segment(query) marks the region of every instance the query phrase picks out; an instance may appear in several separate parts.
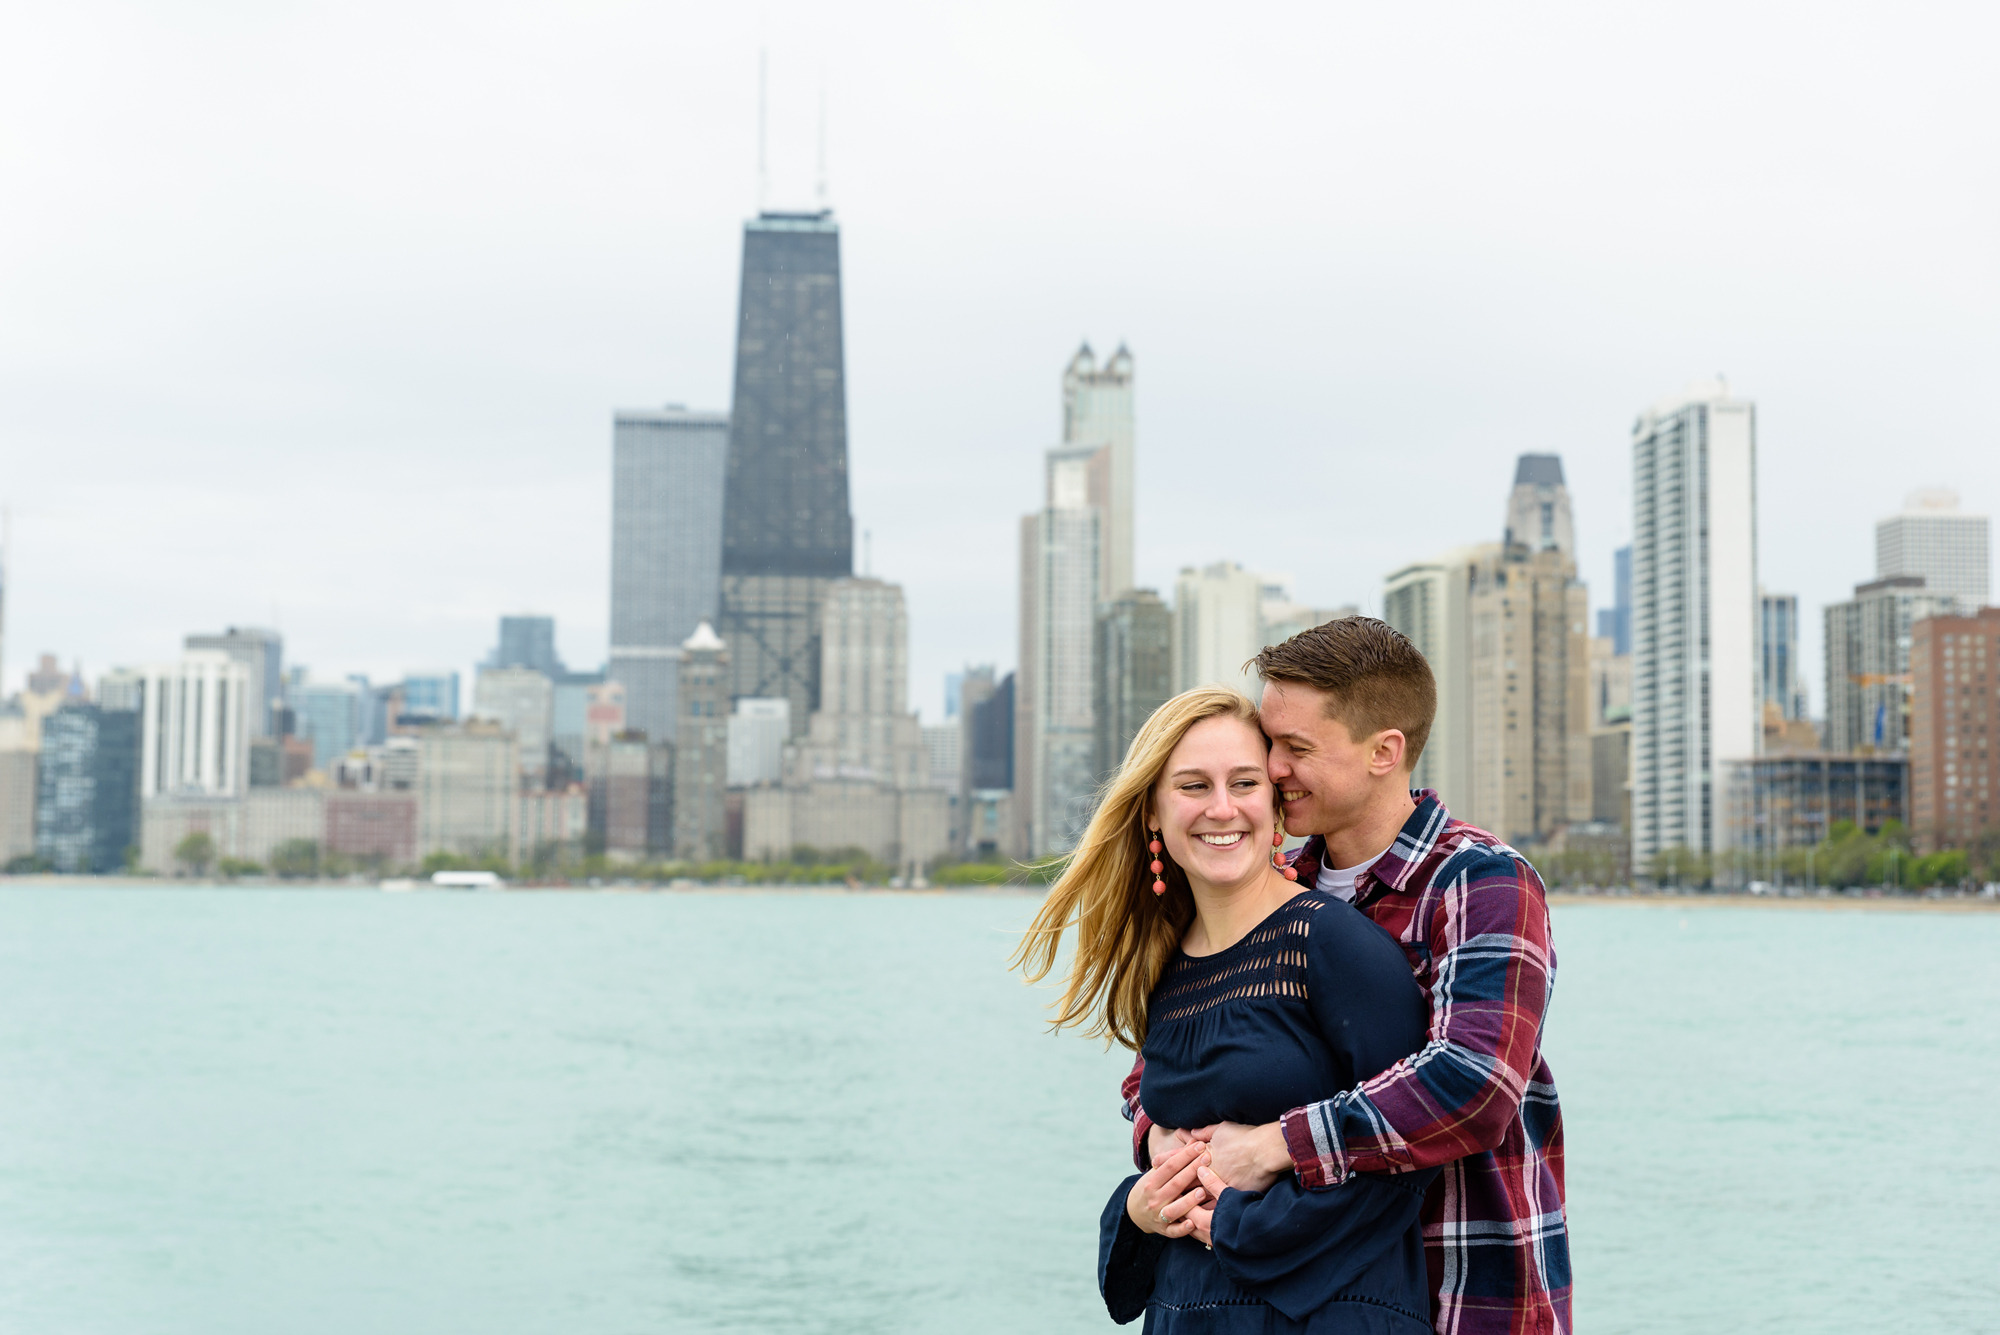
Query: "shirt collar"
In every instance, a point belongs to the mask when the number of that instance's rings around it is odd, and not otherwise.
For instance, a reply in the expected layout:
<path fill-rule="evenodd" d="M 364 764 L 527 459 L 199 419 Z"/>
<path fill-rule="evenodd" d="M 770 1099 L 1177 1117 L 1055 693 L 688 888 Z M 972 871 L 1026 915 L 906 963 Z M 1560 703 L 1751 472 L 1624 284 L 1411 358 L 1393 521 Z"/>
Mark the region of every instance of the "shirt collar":
<path fill-rule="evenodd" d="M 1416 807 L 1388 849 L 1356 879 L 1356 903 L 1365 897 L 1375 882 L 1399 892 L 1414 888 L 1409 884 L 1422 862 L 1428 856 L 1451 817 L 1434 789 L 1424 789 L 1411 794 Z M 1315 834 L 1299 849 L 1292 863 L 1301 885 L 1314 885 L 1325 862 L 1325 839 Z"/>

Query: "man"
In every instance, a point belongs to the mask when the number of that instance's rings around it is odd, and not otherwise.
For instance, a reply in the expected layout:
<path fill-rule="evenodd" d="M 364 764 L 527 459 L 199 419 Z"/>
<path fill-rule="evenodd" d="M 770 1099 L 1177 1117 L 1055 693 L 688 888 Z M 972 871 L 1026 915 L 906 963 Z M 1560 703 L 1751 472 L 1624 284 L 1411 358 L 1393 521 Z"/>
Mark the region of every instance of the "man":
<path fill-rule="evenodd" d="M 1312 835 L 1293 863 L 1300 882 L 1349 900 L 1401 943 L 1431 1006 L 1424 1048 L 1347 1093 L 1288 1113 L 1276 1124 L 1169 1130 L 1152 1126 L 1138 1103 L 1143 1058 L 1124 1084 L 1140 1167 L 1188 1136 L 1209 1140 L 1216 1173 L 1232 1188 L 1260 1191 L 1289 1171 L 1308 1189 L 1334 1189 L 1355 1172 L 1394 1172 L 1444 1166 L 1423 1207 L 1435 1327 L 1443 1335 L 1569 1335 L 1571 1283 L 1564 1198 L 1562 1123 L 1552 1076 L 1540 1054 L 1540 1035 L 1555 968 L 1544 888 L 1532 866 L 1495 836 L 1452 818 L 1432 790 L 1413 794 L 1408 783 L 1435 715 L 1436 688 L 1426 660 L 1406 638 L 1381 621 L 1353 616 L 1316 627 L 1258 654 L 1271 776 L 1281 792 L 1288 831 Z"/>

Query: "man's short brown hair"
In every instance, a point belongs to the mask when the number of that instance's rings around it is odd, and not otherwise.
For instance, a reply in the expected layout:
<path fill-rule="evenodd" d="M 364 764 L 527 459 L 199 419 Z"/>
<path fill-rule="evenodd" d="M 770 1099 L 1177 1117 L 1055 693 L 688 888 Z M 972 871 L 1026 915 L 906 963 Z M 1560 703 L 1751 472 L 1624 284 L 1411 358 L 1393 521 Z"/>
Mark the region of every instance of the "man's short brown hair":
<path fill-rule="evenodd" d="M 1406 736 L 1405 764 L 1413 769 L 1425 746 L 1436 713 L 1437 693 L 1435 681 L 1426 659 L 1407 637 L 1377 618 L 1352 616 L 1324 623 L 1262 650 L 1252 662 L 1264 680 L 1307 684 L 1328 694 L 1327 714 L 1342 723 L 1355 741 L 1392 727 Z"/>

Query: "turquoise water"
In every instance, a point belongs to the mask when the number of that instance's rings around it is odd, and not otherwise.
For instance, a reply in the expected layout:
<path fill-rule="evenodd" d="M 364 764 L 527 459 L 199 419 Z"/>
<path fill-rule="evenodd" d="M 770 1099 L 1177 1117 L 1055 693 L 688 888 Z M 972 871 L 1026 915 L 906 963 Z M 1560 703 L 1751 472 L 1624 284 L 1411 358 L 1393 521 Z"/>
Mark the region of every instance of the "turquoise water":
<path fill-rule="evenodd" d="M 1037 997 L 1000 971 L 1032 902 L 1012 895 L 611 894 L 397 895 L 335 891 L 33 887 L 0 889 L 0 1332 L 195 1332 L 1108 1331 L 1091 1283 L 1095 1217 L 1126 1161 L 1114 1090 L 1127 1062 L 1084 1041 L 1041 1034 Z M 1560 977 L 1547 1045 L 1567 1109 L 1580 1330 L 2000 1330 L 2000 916 L 1605 906 L 1559 908 Z"/>

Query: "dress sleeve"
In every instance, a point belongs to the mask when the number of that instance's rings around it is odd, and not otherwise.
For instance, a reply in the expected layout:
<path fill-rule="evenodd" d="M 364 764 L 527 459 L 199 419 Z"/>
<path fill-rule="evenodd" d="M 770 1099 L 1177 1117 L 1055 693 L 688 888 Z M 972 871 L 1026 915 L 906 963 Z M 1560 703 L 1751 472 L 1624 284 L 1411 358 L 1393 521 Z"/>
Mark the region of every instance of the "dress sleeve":
<path fill-rule="evenodd" d="M 1426 1191 L 1441 1169 L 1397 1174 L 1355 1174 L 1335 1188 L 1309 1191 L 1288 1175 L 1263 1194 L 1224 1190 L 1213 1216 L 1211 1232 L 1216 1258 L 1227 1277 L 1293 1320 L 1303 1320 L 1376 1267 L 1387 1254 L 1400 1251 L 1409 1273 L 1424 1274 L 1421 1230 L 1415 1228 Z"/>
<path fill-rule="evenodd" d="M 1100 1251 L 1098 1270 L 1100 1290 L 1111 1318 L 1118 1324 L 1126 1324 L 1143 1314 L 1153 1291 L 1156 1265 L 1168 1242 L 1160 1235 L 1145 1233 L 1132 1223 L 1125 1206 L 1139 1174 L 1126 1178 L 1113 1193 L 1100 1220 Z"/>

